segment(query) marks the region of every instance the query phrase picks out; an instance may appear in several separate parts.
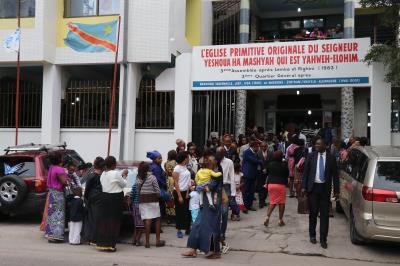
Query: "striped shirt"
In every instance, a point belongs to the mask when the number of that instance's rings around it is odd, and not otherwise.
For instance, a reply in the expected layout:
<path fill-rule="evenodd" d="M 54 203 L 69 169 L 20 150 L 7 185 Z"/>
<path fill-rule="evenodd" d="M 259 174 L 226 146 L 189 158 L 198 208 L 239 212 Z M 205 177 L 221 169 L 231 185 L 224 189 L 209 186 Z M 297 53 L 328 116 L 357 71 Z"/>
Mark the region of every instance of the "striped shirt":
<path fill-rule="evenodd" d="M 142 179 L 138 176 L 136 180 L 136 185 L 139 191 L 140 191 L 139 195 L 139 199 L 140 203 L 146 203 L 159 202 L 160 194 L 160 190 L 156 177 L 153 175 L 148 175 L 146 178 L 144 184 Z"/>

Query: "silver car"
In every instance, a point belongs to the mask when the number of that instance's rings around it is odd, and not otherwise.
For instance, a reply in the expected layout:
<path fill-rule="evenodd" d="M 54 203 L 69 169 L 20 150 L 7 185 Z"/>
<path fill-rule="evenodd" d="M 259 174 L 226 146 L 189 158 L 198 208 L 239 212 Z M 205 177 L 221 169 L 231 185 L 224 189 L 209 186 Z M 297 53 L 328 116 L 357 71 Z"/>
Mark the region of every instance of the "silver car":
<path fill-rule="evenodd" d="M 371 241 L 381 241 L 400 242 L 400 147 L 386 146 L 374 146 L 370 147 L 358 147 L 353 149 L 349 152 L 346 160 L 341 163 L 340 180 L 340 204 L 349 221 L 350 233 L 350 237 L 353 244 L 360 244 Z"/>

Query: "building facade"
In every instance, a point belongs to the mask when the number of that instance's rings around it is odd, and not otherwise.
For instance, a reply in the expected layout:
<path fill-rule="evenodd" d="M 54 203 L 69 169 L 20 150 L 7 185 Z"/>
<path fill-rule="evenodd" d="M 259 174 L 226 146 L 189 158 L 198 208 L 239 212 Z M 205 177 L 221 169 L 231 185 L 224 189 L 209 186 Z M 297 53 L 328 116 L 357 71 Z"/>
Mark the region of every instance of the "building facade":
<path fill-rule="evenodd" d="M 118 101 L 115 111 L 112 135 L 111 153 L 120 159 L 144 160 L 146 151 L 157 149 L 165 155 L 173 147 L 177 137 L 203 145 L 211 132 L 226 133 L 235 133 L 236 118 L 238 107 L 236 103 L 237 94 L 236 90 L 208 91 L 194 91 L 191 85 L 192 46 L 209 45 L 236 44 L 240 42 L 240 1 L 182 0 L 54 0 L 26 0 L 21 6 L 22 25 L 21 56 L 21 107 L 19 143 L 55 143 L 66 142 L 69 147 L 75 149 L 87 160 L 106 155 L 114 53 L 78 53 L 66 46 L 63 41 L 68 32 L 67 23 L 72 22 L 93 24 L 111 21 L 121 15 L 121 32 L 118 74 Z M 249 2 L 248 33 L 250 42 L 285 41 L 302 29 L 318 26 L 326 30 L 340 24 L 346 28 L 354 24 L 354 37 L 370 37 L 373 44 L 395 38 L 390 30 L 380 27 L 378 21 L 381 10 L 363 9 L 356 2 L 345 0 L 313 1 L 270 1 L 254 0 Z M 245 114 L 247 125 L 257 125 L 275 133 L 294 121 L 319 127 L 327 121 L 337 128 L 341 127 L 343 112 L 342 87 L 328 89 L 294 89 L 276 90 L 260 89 L 247 91 Z M 354 100 L 353 135 L 370 137 L 372 144 L 400 145 L 399 107 L 400 93 L 383 81 L 384 71 L 383 66 L 373 65 L 373 83 L 370 87 L 353 89 Z M 1 50 L 0 58 L 0 149 L 14 144 L 15 124 L 15 105 L 16 55 Z M 5 0 L 0 8 L 0 40 L 10 35 L 16 27 L 16 6 L 14 0 Z M 346 2 L 353 2 L 353 19 L 346 14 Z M 303 97 L 300 105 L 284 103 L 295 102 L 293 96 Z"/>

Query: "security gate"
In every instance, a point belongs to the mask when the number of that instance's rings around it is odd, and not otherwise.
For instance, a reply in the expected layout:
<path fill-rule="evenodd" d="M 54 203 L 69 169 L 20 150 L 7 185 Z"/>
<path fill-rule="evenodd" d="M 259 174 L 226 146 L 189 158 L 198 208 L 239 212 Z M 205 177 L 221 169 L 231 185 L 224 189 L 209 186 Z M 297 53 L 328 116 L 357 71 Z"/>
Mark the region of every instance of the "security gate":
<path fill-rule="evenodd" d="M 219 136 L 226 134 L 235 134 L 235 115 L 236 91 L 232 90 L 227 90 L 225 91 L 213 91 L 195 92 L 193 93 L 192 126 L 192 140 L 200 147 L 202 147 L 210 137 L 210 132 L 217 132 Z"/>

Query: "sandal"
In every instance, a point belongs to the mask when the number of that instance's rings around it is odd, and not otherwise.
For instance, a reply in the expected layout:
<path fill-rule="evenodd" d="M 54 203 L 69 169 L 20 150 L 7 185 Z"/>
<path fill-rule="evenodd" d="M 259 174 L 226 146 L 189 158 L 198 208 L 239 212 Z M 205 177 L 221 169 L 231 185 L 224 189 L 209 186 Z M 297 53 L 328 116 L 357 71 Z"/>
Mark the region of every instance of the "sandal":
<path fill-rule="evenodd" d="M 161 247 L 165 246 L 165 242 L 166 243 L 164 240 L 160 240 L 159 243 L 156 244 L 156 247 Z"/>
<path fill-rule="evenodd" d="M 206 258 L 209 259 L 219 259 L 221 258 L 221 254 L 212 252 L 210 252 L 207 256 L 206 254 Z"/>
<path fill-rule="evenodd" d="M 282 220 L 280 220 L 278 224 L 278 225 L 282 227 L 283 226 L 285 226 L 285 222 Z"/>
<path fill-rule="evenodd" d="M 269 218 L 265 220 L 264 225 L 266 227 L 268 227 L 269 223 Z"/>
<path fill-rule="evenodd" d="M 180 254 L 183 256 L 181 257 L 188 258 L 195 258 L 197 257 L 197 253 L 195 252 L 189 251 L 185 253 Z"/>

